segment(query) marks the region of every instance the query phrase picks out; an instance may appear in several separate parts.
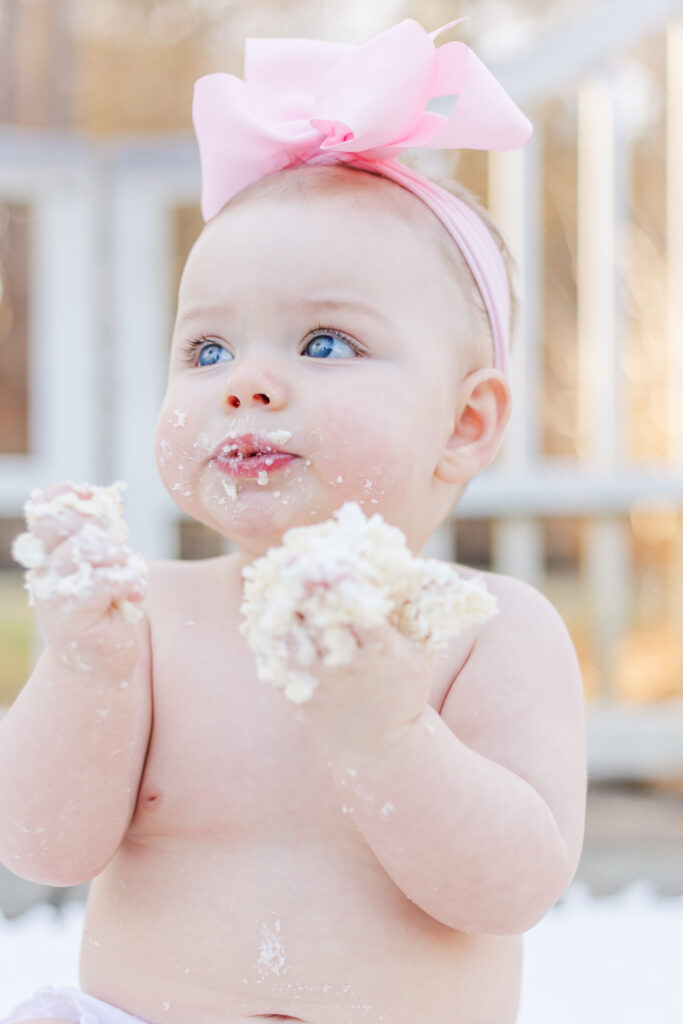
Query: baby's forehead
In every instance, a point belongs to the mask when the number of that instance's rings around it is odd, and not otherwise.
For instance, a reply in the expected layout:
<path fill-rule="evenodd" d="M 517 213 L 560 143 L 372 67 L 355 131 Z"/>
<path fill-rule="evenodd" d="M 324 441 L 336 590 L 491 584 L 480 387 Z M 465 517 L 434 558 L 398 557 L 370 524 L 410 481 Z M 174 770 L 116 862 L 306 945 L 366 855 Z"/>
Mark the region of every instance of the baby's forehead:
<path fill-rule="evenodd" d="M 247 186 L 231 199 L 224 209 L 233 208 L 241 203 L 258 198 L 297 198 L 304 199 L 317 196 L 345 196 L 351 200 L 355 198 L 387 204 L 396 203 L 399 210 L 401 203 L 417 201 L 415 197 L 383 175 L 340 164 L 302 164 L 266 175 Z"/>
<path fill-rule="evenodd" d="M 446 231 L 438 219 L 421 200 L 406 189 L 382 175 L 337 164 L 326 165 L 302 165 L 270 174 L 249 185 L 229 201 L 214 219 L 218 224 L 222 216 L 246 204 L 252 204 L 255 211 L 266 203 L 278 202 L 299 204 L 302 210 L 313 205 L 317 200 L 338 207 L 360 210 L 367 218 L 369 229 L 375 227 L 379 219 L 409 225 L 412 244 L 422 241 L 430 245 L 443 246 Z"/>
<path fill-rule="evenodd" d="M 402 260 L 416 272 L 440 281 L 446 302 L 468 305 L 466 294 L 471 283 L 462 257 L 454 241 L 434 213 L 413 193 L 382 175 L 337 164 L 325 165 L 301 165 L 270 174 L 249 185 L 230 200 L 205 226 L 197 241 L 189 262 L 205 248 L 202 241 L 229 236 L 235 223 L 235 217 L 253 222 L 254 238 L 268 238 L 272 227 L 273 213 L 285 209 L 297 223 L 291 234 L 296 243 L 301 224 L 305 222 L 319 224 L 328 249 L 336 247 L 341 257 L 348 258 L 349 246 L 355 244 L 374 253 L 376 259 L 389 264 Z"/>
<path fill-rule="evenodd" d="M 252 239 L 263 241 L 255 258 L 260 261 L 271 247 L 273 218 L 285 232 L 286 243 L 264 267 L 269 281 L 283 277 L 296 288 L 297 247 L 303 254 L 312 251 L 302 243 L 300 225 L 321 224 L 332 232 L 316 236 L 315 244 L 324 239 L 317 262 L 304 261 L 306 279 L 312 275 L 324 291 L 330 274 L 352 290 L 360 273 L 365 292 L 378 282 L 399 289 L 400 305 L 410 302 L 413 315 L 444 319 L 457 334 L 460 345 L 481 347 L 485 362 L 489 360 L 491 345 L 485 311 L 481 310 L 473 278 L 455 242 L 437 216 L 416 195 L 383 175 L 338 164 L 303 165 L 266 175 L 239 192 L 206 225 L 192 249 L 182 275 L 179 294 L 179 308 L 197 289 L 203 293 L 223 286 L 224 278 L 216 279 L 216 261 L 228 248 L 232 268 L 252 264 L 254 257 L 244 260 Z M 231 242 L 236 217 L 240 222 L 238 245 Z M 358 252 L 363 258 L 349 259 L 349 253 Z M 340 238 L 328 245 L 338 228 Z M 285 262 L 272 263 L 277 255 Z M 382 267 L 379 279 L 374 269 Z M 328 258 L 330 248 L 337 255 Z"/>

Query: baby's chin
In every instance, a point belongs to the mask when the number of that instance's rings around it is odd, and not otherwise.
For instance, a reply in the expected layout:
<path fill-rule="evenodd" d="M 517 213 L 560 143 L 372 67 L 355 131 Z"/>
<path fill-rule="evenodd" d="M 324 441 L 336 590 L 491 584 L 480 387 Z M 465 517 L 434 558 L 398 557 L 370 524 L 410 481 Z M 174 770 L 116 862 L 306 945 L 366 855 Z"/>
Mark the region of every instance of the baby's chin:
<path fill-rule="evenodd" d="M 186 514 L 210 528 L 238 546 L 254 554 L 265 553 L 270 547 L 279 544 L 284 533 L 293 527 L 308 525 L 329 518 L 341 502 L 333 501 L 328 507 L 312 500 L 314 495 L 290 491 L 271 486 L 267 488 L 252 484 L 247 487 L 233 486 L 229 483 L 219 492 L 213 487 L 205 495 L 168 492 L 176 503 Z"/>

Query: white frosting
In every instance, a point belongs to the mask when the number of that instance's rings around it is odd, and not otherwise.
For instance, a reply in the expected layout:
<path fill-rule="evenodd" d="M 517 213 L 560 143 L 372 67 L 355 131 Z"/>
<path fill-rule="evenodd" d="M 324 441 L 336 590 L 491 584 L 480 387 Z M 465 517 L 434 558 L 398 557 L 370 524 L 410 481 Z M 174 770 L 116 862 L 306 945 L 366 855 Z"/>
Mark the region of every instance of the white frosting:
<path fill-rule="evenodd" d="M 229 482 L 222 478 L 221 480 L 222 485 L 226 493 L 233 501 L 236 500 L 236 484 L 232 481 Z M 224 503 L 224 500 L 220 503 Z"/>
<path fill-rule="evenodd" d="M 254 653 L 259 679 L 284 690 L 286 696 L 297 704 L 308 700 L 318 684 L 313 667 L 317 659 L 330 666 L 350 663 L 357 649 L 353 627 L 365 629 L 389 623 L 407 637 L 429 649 L 441 646 L 451 637 L 472 624 L 483 622 L 496 612 L 496 600 L 478 575 L 465 580 L 451 564 L 412 556 L 401 530 L 386 523 L 378 512 L 367 519 L 357 502 L 347 502 L 326 522 L 291 529 L 283 535 L 282 544 L 243 569 L 244 597 L 241 608 L 246 620 L 239 626 Z"/>
<path fill-rule="evenodd" d="M 279 446 L 286 443 L 292 436 L 292 433 L 287 430 L 283 429 L 277 431 L 267 432 L 265 435 L 274 445 Z"/>
<path fill-rule="evenodd" d="M 93 493 L 86 499 L 73 492 L 59 494 L 46 501 L 38 488 L 33 491 L 24 506 L 24 513 L 29 531 L 18 535 L 13 542 L 11 552 L 14 559 L 27 569 L 24 577 L 30 605 L 34 605 L 34 599 L 47 600 L 62 596 L 85 597 L 90 593 L 98 580 L 127 584 L 135 582 L 143 589 L 148 578 L 147 562 L 142 555 L 134 553 L 127 545 L 128 529 L 124 519 L 121 494 L 127 487 L 126 483 L 119 481 L 108 488 L 85 484 L 79 489 L 87 489 Z M 68 507 L 84 515 L 97 518 L 98 522 L 87 522 L 78 534 L 73 535 L 74 553 L 78 560 L 75 572 L 61 576 L 51 565 L 44 542 L 31 532 L 38 521 Z M 126 598 L 112 603 L 120 610 L 125 621 L 134 624 L 142 618 L 142 610 Z M 127 555 L 125 564 L 109 566 L 97 565 L 103 556 L 96 553 L 98 546 L 103 552 L 114 547 Z"/>

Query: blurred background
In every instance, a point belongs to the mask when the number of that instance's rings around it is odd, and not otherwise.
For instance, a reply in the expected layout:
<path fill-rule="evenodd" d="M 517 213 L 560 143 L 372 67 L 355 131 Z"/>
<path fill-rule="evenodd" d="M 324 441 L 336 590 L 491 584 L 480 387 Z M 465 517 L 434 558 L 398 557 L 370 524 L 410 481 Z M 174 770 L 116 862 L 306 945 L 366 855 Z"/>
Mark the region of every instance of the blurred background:
<path fill-rule="evenodd" d="M 133 547 L 149 558 L 207 558 L 230 549 L 220 536 L 181 515 L 158 481 L 151 442 L 164 388 L 177 282 L 184 259 L 200 229 L 198 161 L 190 118 L 193 81 L 209 71 L 242 72 L 243 42 L 248 36 L 304 36 L 359 44 L 405 17 L 415 17 L 430 31 L 459 16 L 468 18 L 439 41 L 458 38 L 476 50 L 535 124 L 534 139 L 520 154 L 466 152 L 409 155 L 418 170 L 454 175 L 488 204 L 516 255 L 522 312 L 514 356 L 515 414 L 503 449 L 492 467 L 473 483 L 455 517 L 432 538 L 424 552 L 524 578 L 547 594 L 566 620 L 580 657 L 588 706 L 590 786 L 586 846 L 579 874 L 595 894 L 612 894 L 634 879 L 649 878 L 662 894 L 683 894 L 683 403 L 683 41 L 683 0 L 237 0 L 0 0 L 0 715 L 20 691 L 41 648 L 19 567 L 10 558 L 11 539 L 23 529 L 22 506 L 32 488 L 62 479 L 129 483 L 124 502 Z M 0 867 L 0 906 L 11 917 L 36 900 L 85 895 L 23 882 Z"/>

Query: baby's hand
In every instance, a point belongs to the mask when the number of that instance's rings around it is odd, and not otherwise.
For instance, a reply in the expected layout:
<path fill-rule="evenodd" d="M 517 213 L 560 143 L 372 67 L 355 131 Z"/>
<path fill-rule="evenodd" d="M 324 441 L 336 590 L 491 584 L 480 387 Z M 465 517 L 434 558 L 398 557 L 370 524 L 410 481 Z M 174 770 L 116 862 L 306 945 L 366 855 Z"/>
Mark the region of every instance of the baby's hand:
<path fill-rule="evenodd" d="M 24 507 L 28 530 L 14 539 L 12 556 L 28 570 L 24 577 L 46 642 L 63 663 L 77 671 L 87 671 L 102 666 L 125 676 L 136 662 L 139 652 L 139 633 L 143 612 L 133 605 L 145 598 L 148 574 L 145 560 L 126 545 L 127 529 L 122 517 L 120 493 L 126 485 L 118 483 L 109 488 L 68 482 L 33 491 Z"/>
<path fill-rule="evenodd" d="M 349 663 L 331 666 L 319 658 L 313 665 L 306 663 L 306 669 L 319 681 L 310 698 L 298 706 L 295 715 L 308 729 L 322 741 L 331 755 L 350 753 L 376 753 L 388 748 L 406 733 L 423 712 L 429 701 L 434 669 L 435 652 L 407 638 L 391 625 L 386 624 L 367 629 L 349 628 L 357 649 Z"/>
<path fill-rule="evenodd" d="M 240 626 L 254 654 L 259 678 L 283 691 L 289 700 L 302 706 L 300 717 L 337 747 L 385 745 L 406 732 L 427 706 L 436 650 L 462 630 L 486 620 L 495 612 L 496 602 L 480 578 L 465 578 L 450 564 L 413 556 L 400 529 L 385 522 L 378 513 L 367 519 L 359 504 L 349 501 L 334 513 L 332 520 L 286 531 L 281 543 L 241 571 L 246 584 L 241 609 L 246 619 Z"/>

